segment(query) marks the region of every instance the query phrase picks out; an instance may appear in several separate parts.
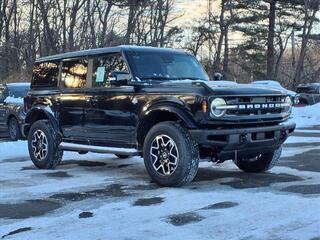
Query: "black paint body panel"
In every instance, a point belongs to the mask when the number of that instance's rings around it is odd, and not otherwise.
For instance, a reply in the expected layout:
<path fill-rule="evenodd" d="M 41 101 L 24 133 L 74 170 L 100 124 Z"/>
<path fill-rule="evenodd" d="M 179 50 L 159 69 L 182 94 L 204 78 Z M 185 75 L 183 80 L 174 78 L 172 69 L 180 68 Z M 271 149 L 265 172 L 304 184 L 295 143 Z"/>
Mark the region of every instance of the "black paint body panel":
<path fill-rule="evenodd" d="M 210 101 L 216 97 L 224 97 L 228 98 L 241 97 L 278 96 L 285 97 L 284 93 L 279 91 L 246 85 L 232 86 L 217 86 L 214 82 L 194 81 L 140 82 L 134 81 L 125 86 L 111 86 L 107 88 L 97 88 L 67 89 L 57 87 L 53 89 L 32 89 L 24 100 L 28 111 L 26 122 L 25 133 L 30 127 L 33 114 L 41 112 L 50 119 L 57 130 L 61 132 L 64 141 L 75 143 L 84 143 L 99 146 L 122 147 L 128 148 L 133 147 L 141 150 L 142 144 L 138 137 L 143 133 L 143 128 L 149 127 L 150 119 L 155 116 L 162 119 L 175 119 L 181 122 L 191 133 L 195 130 L 201 131 L 223 129 L 240 129 L 266 127 L 276 127 L 289 118 L 289 114 L 280 114 L 276 117 L 245 116 L 241 119 L 234 120 L 230 119 L 213 119 L 208 112 L 203 112 L 201 103 L 206 100 L 210 105 Z M 93 56 L 97 54 L 121 52 L 125 57 L 126 51 L 140 51 L 140 48 L 128 47 L 117 47 L 117 48 L 89 50 L 88 51 L 71 53 L 42 58 L 36 62 L 42 62 L 84 56 Z M 142 50 L 155 52 L 162 51 L 173 51 L 166 49 L 141 48 Z M 217 146 L 212 143 L 212 149 Z"/>

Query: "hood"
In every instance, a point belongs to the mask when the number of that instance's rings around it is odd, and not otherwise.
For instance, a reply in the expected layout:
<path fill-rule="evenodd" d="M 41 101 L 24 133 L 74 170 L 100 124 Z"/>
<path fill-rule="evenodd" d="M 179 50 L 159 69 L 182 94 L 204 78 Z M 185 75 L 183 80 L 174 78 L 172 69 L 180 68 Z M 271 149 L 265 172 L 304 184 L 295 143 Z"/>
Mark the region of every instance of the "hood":
<path fill-rule="evenodd" d="M 213 94 L 218 95 L 231 95 L 235 96 L 239 95 L 243 96 L 254 95 L 286 95 L 286 92 L 279 89 L 275 89 L 249 84 L 239 84 L 232 82 L 219 81 L 215 82 L 213 81 L 209 81 L 211 82 L 202 82 L 203 86 L 211 90 Z"/>

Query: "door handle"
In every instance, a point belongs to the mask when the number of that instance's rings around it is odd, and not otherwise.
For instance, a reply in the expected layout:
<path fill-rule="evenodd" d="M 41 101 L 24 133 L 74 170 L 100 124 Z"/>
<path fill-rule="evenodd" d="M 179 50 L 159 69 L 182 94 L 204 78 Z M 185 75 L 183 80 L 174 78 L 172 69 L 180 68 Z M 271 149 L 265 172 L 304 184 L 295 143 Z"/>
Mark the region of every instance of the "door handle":
<path fill-rule="evenodd" d="M 60 105 L 61 103 L 61 99 L 60 98 L 56 98 L 55 101 L 56 105 Z"/>

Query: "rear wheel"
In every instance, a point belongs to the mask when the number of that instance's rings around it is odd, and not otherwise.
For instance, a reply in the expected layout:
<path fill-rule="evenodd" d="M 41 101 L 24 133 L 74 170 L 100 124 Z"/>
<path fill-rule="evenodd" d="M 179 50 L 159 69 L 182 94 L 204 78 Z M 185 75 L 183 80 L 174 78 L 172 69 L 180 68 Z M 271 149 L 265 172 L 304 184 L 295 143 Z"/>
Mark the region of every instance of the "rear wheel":
<path fill-rule="evenodd" d="M 171 122 L 164 122 L 156 125 L 150 130 L 145 139 L 143 151 L 144 162 L 148 173 L 153 180 L 158 184 L 164 186 L 180 186 L 192 181 L 196 175 L 198 169 L 199 157 L 199 153 L 198 146 L 184 127 L 177 123 Z"/>
<path fill-rule="evenodd" d="M 16 118 L 12 117 L 11 119 L 10 117 L 8 124 L 9 136 L 12 141 L 16 141 L 20 139 L 21 139 L 21 133 L 19 124 Z"/>
<path fill-rule="evenodd" d="M 236 160 L 234 160 L 234 162 L 238 167 L 240 169 L 245 172 L 255 173 L 264 172 L 269 170 L 275 166 L 278 162 L 281 156 L 282 151 L 282 147 L 281 147 L 276 150 L 272 152 L 261 154 L 255 157 L 251 158 L 243 158 Z"/>
<path fill-rule="evenodd" d="M 58 166 L 62 159 L 63 151 L 58 148 L 59 144 L 60 144 L 58 135 L 53 128 L 49 121 L 45 120 L 39 120 L 32 125 L 28 135 L 28 144 L 29 154 L 31 159 L 36 167 L 42 169 L 53 169 Z"/>

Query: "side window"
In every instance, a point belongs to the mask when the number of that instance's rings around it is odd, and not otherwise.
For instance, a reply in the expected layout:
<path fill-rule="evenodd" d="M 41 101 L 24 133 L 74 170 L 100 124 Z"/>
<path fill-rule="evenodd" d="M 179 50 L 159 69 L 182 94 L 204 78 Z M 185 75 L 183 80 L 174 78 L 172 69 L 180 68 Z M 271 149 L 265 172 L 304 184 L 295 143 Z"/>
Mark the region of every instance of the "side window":
<path fill-rule="evenodd" d="M 129 69 L 121 54 L 110 54 L 108 55 L 98 56 L 94 58 L 93 62 L 92 81 L 92 86 L 95 87 L 109 87 L 110 85 L 110 81 L 113 72 L 116 72 L 125 74 L 129 74 Z"/>
<path fill-rule="evenodd" d="M 61 85 L 66 88 L 82 88 L 86 87 L 86 83 L 88 66 L 88 60 L 86 59 L 79 59 L 75 60 L 65 61 L 62 64 L 62 68 Z"/>
<path fill-rule="evenodd" d="M 59 74 L 59 62 L 57 61 L 51 61 L 53 62 L 36 63 L 33 69 L 32 86 L 33 87 L 57 87 Z"/>

